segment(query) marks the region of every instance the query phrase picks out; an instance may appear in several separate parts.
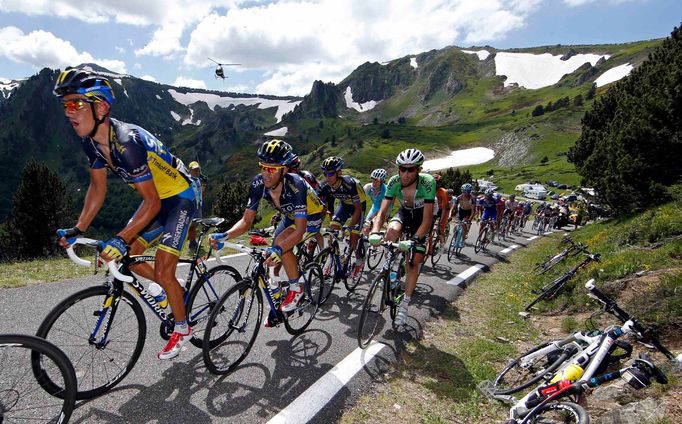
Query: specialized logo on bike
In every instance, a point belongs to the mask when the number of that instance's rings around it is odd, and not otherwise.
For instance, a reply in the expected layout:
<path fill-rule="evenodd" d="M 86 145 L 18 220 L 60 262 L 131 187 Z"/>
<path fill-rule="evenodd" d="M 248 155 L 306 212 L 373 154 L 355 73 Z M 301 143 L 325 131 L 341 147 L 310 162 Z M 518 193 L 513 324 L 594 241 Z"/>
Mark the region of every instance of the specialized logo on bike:
<path fill-rule="evenodd" d="M 159 316 L 163 320 L 169 319 L 165 312 L 156 301 L 153 296 L 151 296 L 145 288 L 135 279 L 131 284 L 140 294 L 147 302 Z M 103 333 L 106 334 L 106 332 Z"/>

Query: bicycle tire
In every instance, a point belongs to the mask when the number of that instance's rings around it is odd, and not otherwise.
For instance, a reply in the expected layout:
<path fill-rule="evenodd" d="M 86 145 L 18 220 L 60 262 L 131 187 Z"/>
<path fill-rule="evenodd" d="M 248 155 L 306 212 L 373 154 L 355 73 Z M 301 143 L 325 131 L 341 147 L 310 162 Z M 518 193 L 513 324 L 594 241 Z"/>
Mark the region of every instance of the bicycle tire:
<path fill-rule="evenodd" d="M 552 344 L 554 342 L 546 342 L 532 348 L 520 355 L 508 364 L 498 375 L 494 381 L 494 385 L 495 389 L 494 394 L 499 395 L 507 395 L 512 394 L 534 385 L 544 378 L 551 379 L 552 375 L 570 356 L 570 351 L 566 349 L 560 348 L 549 352 L 545 355 L 534 358 L 532 363 L 526 357 Z"/>
<path fill-rule="evenodd" d="M 554 297 L 559 290 L 569 281 L 573 274 L 564 274 L 550 283 L 544 286 L 538 296 L 525 307 L 525 311 L 527 311 L 533 306 L 544 299 L 548 299 Z"/>
<path fill-rule="evenodd" d="M 382 261 L 384 254 L 384 249 L 380 247 L 377 246 L 373 247 L 369 247 L 367 250 L 367 266 L 370 271 L 373 271 Z"/>
<path fill-rule="evenodd" d="M 221 265 L 212 268 L 204 274 L 197 274 L 197 281 L 191 288 L 188 302 L 186 306 L 186 314 L 188 323 L 192 329 L 192 337 L 190 341 L 195 347 L 202 348 L 203 344 L 203 336 L 206 328 L 206 324 L 211 313 L 218 301 L 227 290 L 242 280 L 240 273 L 234 268 L 228 265 Z M 224 340 L 224 335 L 216 337 L 212 342 L 217 344 Z M 221 278 L 223 276 L 228 278 Z"/>
<path fill-rule="evenodd" d="M 337 267 L 336 269 L 335 257 L 332 253 L 331 247 L 327 247 L 321 251 L 315 258 L 315 262 L 319 264 L 322 268 L 323 274 L 323 280 L 320 292 L 320 306 L 322 306 L 329 298 L 339 278 Z"/>
<path fill-rule="evenodd" d="M 397 314 L 397 310 L 400 302 L 404 294 L 404 290 L 401 281 L 406 277 L 405 266 L 405 255 L 403 254 L 400 259 L 398 266 L 397 276 L 397 280 L 395 286 L 391 288 L 389 285 L 387 302 L 390 307 L 390 316 L 392 321 L 394 320 Z"/>
<path fill-rule="evenodd" d="M 448 261 L 451 261 L 453 256 L 458 256 L 460 251 L 461 251 L 462 237 L 463 230 L 461 225 L 456 225 L 453 236 L 449 245 L 448 252 Z"/>
<path fill-rule="evenodd" d="M 348 292 L 353 292 L 357 286 L 361 278 L 364 271 L 365 264 L 365 260 L 360 261 L 360 265 L 356 265 L 358 262 L 357 253 L 358 253 L 356 248 L 353 252 L 349 261 L 348 267 L 352 268 L 352 271 L 350 271 L 350 275 L 344 280 L 344 284 Z M 360 266 L 359 270 L 355 270 L 357 266 Z"/>
<path fill-rule="evenodd" d="M 51 310 L 41 324 L 36 335 L 53 343 L 63 351 L 72 363 L 78 379 L 76 400 L 89 399 L 100 395 L 112 389 L 132 370 L 138 359 L 144 346 L 146 335 L 146 323 L 144 313 L 139 303 L 129 292 L 123 291 L 121 297 L 117 303 L 113 322 L 99 326 L 99 331 L 109 328 L 108 343 L 100 348 L 89 342 L 90 332 L 93 328 L 105 302 L 110 302 L 107 298 L 110 288 L 106 286 L 96 286 L 79 291 L 68 297 Z M 114 356 L 123 355 L 130 345 L 134 347 L 128 359 L 116 361 Z M 121 330 L 121 324 L 137 323 L 137 330 Z M 46 387 L 53 391 L 57 386 L 50 377 L 46 376 Z M 74 317 L 86 317 L 93 322 L 78 323 Z M 121 305 L 130 307 L 132 315 L 125 316 Z M 136 335 L 136 340 L 126 341 L 126 336 Z M 108 308 L 107 312 L 109 318 L 112 309 Z M 120 336 L 112 335 L 115 329 Z M 70 341 L 64 339 L 68 337 L 76 338 Z M 61 329 L 61 325 L 72 330 Z M 92 361 L 88 364 L 83 363 L 89 359 Z M 115 367 L 115 370 L 108 369 L 108 366 Z M 86 349 L 78 350 L 81 346 Z M 72 310 L 78 308 L 78 312 Z"/>
<path fill-rule="evenodd" d="M 284 325 L 288 333 L 292 335 L 298 335 L 304 332 L 314 318 L 320 303 L 322 282 L 324 280 L 322 268 L 319 264 L 313 262 L 306 265 L 303 269 L 301 277 L 303 279 L 304 295 L 295 309 L 285 314 Z"/>
<path fill-rule="evenodd" d="M 202 355 L 205 364 L 211 373 L 222 375 L 230 373 L 246 358 L 254 344 L 261 326 L 263 311 L 263 294 L 256 284 L 248 277 L 231 288 L 222 296 L 211 313 L 206 326 L 206 335 L 203 340 Z M 213 343 L 212 333 L 216 331 L 221 335 L 222 341 L 217 344 Z M 255 317 L 255 322 L 250 326 L 249 321 Z M 242 333 L 246 337 L 237 340 Z M 231 353 L 236 351 L 236 357 Z M 256 307 L 254 311 L 254 301 Z"/>
<path fill-rule="evenodd" d="M 479 233 L 479 234 L 475 243 L 474 247 L 475 253 L 479 253 L 480 251 L 484 249 L 487 244 L 486 242 L 488 238 L 488 234 L 489 230 L 488 226 L 486 224 L 486 228 L 483 229 L 483 232 Z"/>
<path fill-rule="evenodd" d="M 590 424 L 589 416 L 585 409 L 581 406 L 572 402 L 551 402 L 544 405 L 531 415 L 524 418 L 523 422 L 531 423 L 554 424 Z"/>
<path fill-rule="evenodd" d="M 371 284 L 366 297 L 363 303 L 363 308 L 360 315 L 357 338 L 359 347 L 364 349 L 371 342 L 378 332 L 382 325 L 379 325 L 386 307 L 386 287 L 389 283 L 387 275 L 383 272 Z"/>
<path fill-rule="evenodd" d="M 32 422 L 53 423 L 68 423 L 75 405 L 77 384 L 75 372 L 71 363 L 64 353 L 50 342 L 32 335 L 0 334 L 0 399 L 0 423 L 28 423 Z M 55 387 L 46 383 L 48 374 L 60 376 L 60 384 Z M 30 369 L 34 373 L 35 379 L 29 378 Z"/>
<path fill-rule="evenodd" d="M 430 257 L 431 265 L 436 266 L 443 254 L 443 242 L 439 240 L 437 232 L 434 236 L 434 241 L 432 251 Z"/>

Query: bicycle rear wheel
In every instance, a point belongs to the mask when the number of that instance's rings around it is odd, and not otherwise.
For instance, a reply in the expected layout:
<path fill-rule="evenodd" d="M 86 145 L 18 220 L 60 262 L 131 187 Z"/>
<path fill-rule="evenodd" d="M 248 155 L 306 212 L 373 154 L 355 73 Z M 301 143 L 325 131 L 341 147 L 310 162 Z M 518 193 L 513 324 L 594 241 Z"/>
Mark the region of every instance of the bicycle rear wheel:
<path fill-rule="evenodd" d="M 284 324 L 286 329 L 290 334 L 295 335 L 302 334 L 312 321 L 317 311 L 322 293 L 321 289 L 324 278 L 322 269 L 319 264 L 313 262 L 306 265 L 301 273 L 301 278 L 304 289 L 304 294 L 295 309 L 285 314 Z"/>
<path fill-rule="evenodd" d="M 118 301 L 112 301 L 108 286 L 96 286 L 77 292 L 67 298 L 50 311 L 40 326 L 36 335 L 49 341 L 61 348 L 72 363 L 77 377 L 77 400 L 89 399 L 102 394 L 112 389 L 131 371 L 139 357 L 145 342 L 146 332 L 146 322 L 141 306 L 130 293 L 123 291 Z M 60 377 L 46 374 L 43 387 L 50 391 L 56 391 L 62 388 L 58 383 Z M 40 371 L 38 357 L 33 362 L 34 374 Z M 100 343 L 105 331 L 109 331 L 105 343 Z"/>
<path fill-rule="evenodd" d="M 331 247 L 327 247 L 320 252 L 315 259 L 315 263 L 318 263 L 322 268 L 323 281 L 320 290 L 320 295 L 319 306 L 323 305 L 329 298 L 339 278 L 336 266 L 336 257 L 333 255 Z"/>
<path fill-rule="evenodd" d="M 220 299 L 211 313 L 206 326 L 205 336 L 203 340 L 202 355 L 206 366 L 213 374 L 226 374 L 232 371 L 246 358 L 252 347 L 258 334 L 261 324 L 263 308 L 263 296 L 260 290 L 251 279 L 247 278 L 230 288 Z M 214 344 L 214 333 L 219 334 L 222 340 L 219 344 Z"/>
<path fill-rule="evenodd" d="M 486 228 L 483 229 L 483 232 L 479 233 L 479 234 L 475 243 L 474 247 L 475 253 L 479 253 L 481 250 L 485 249 L 485 246 L 487 246 L 488 237 L 489 229 L 487 225 L 486 224 Z"/>
<path fill-rule="evenodd" d="M 546 424 L 568 424 L 572 423 L 579 424 L 590 424 L 589 416 L 583 407 L 577 404 L 570 402 L 550 402 L 542 407 L 533 414 L 529 422 L 531 423 Z"/>
<path fill-rule="evenodd" d="M 369 344 L 376 335 L 380 328 L 382 328 L 385 322 L 383 317 L 383 313 L 386 307 L 386 285 L 389 284 L 387 275 L 382 273 L 371 284 L 364 302 L 360 317 L 358 329 L 358 334 L 357 338 L 359 347 L 364 349 Z"/>
<path fill-rule="evenodd" d="M 544 378 L 547 380 L 552 379 L 554 371 L 558 369 L 570 356 L 570 351 L 562 348 L 558 348 L 538 357 L 532 357 L 534 353 L 552 344 L 552 342 L 546 342 L 528 350 L 509 363 L 500 373 L 496 378 L 494 382 L 495 389 L 494 394 L 501 395 L 507 395 L 512 394 L 534 385 Z"/>
<path fill-rule="evenodd" d="M 348 275 L 344 282 L 346 288 L 349 292 L 353 292 L 361 279 L 363 272 L 364 272 L 365 262 L 364 258 L 360 259 L 358 257 L 358 249 L 355 249 L 352 254 L 349 261 L 348 266 Z M 366 250 L 365 253 L 366 256 Z"/>
<path fill-rule="evenodd" d="M 227 290 L 242 280 L 240 273 L 233 267 L 226 265 L 221 265 L 210 269 L 206 274 L 198 274 L 197 282 L 192 287 L 186 309 L 188 323 L 192 329 L 192 337 L 190 341 L 195 347 L 202 348 L 203 344 L 203 339 L 206 328 L 206 324 L 210 315 L 218 301 Z M 213 331 L 214 340 L 211 341 L 216 345 L 224 340 L 225 336 Z"/>
<path fill-rule="evenodd" d="M 57 347 L 41 338 L 28 335 L 2 334 L 0 340 L 0 423 L 67 423 L 72 413 L 76 398 L 76 378 L 74 370 L 66 355 Z M 50 375 L 56 384 L 44 384 Z M 30 376 L 32 368 L 36 379 Z"/>
<path fill-rule="evenodd" d="M 448 261 L 452 261 L 451 260 L 453 256 L 458 256 L 461 250 L 462 238 L 462 225 L 458 223 L 455 227 L 454 233 L 448 248 Z"/>
<path fill-rule="evenodd" d="M 430 258 L 432 266 L 435 266 L 443 255 L 444 246 L 444 242 L 440 240 L 436 232 L 434 236 L 432 252 Z"/>

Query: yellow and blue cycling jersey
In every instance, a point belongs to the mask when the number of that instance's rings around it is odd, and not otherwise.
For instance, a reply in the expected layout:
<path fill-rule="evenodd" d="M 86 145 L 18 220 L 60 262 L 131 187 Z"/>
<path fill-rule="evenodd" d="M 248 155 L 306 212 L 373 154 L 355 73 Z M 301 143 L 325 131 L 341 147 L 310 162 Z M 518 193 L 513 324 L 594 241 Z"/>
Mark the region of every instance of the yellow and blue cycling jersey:
<path fill-rule="evenodd" d="M 249 188 L 249 196 L 247 204 L 247 209 L 257 211 L 261 199 L 265 199 L 280 211 L 283 215 L 291 220 L 298 218 L 305 218 L 309 220 L 314 220 L 319 219 L 324 208 L 323 204 L 319 199 L 310 185 L 300 175 L 288 173 L 283 175 L 283 185 L 278 208 L 273 201 L 270 190 L 265 188 L 261 173 L 254 177 Z"/>
<path fill-rule="evenodd" d="M 359 204 L 364 204 L 366 201 L 366 194 L 360 182 L 351 176 L 344 175 L 339 177 L 340 181 L 336 189 L 325 182 L 321 186 L 319 191 L 321 199 L 331 205 L 333 205 L 333 200 L 336 199 L 340 200 L 344 204 L 350 205 Z"/>
<path fill-rule="evenodd" d="M 153 179 L 160 199 L 164 199 L 179 195 L 184 198 L 194 199 L 194 191 L 191 186 L 191 180 L 189 172 L 183 163 L 169 152 L 160 141 L 147 131 L 138 126 L 122 122 L 112 118 L 110 122 L 110 133 L 109 137 L 110 157 L 113 168 L 109 165 L 104 156 L 99 150 L 95 141 L 89 137 L 82 138 L 81 142 L 84 150 L 89 159 L 91 168 L 96 169 L 108 167 L 129 185 Z"/>

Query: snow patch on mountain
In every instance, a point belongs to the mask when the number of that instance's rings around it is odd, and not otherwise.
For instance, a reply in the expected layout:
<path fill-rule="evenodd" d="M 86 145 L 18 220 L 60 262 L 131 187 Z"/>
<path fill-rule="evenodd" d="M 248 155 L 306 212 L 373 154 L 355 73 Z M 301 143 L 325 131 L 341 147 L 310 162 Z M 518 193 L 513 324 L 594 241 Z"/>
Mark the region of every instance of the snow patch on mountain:
<path fill-rule="evenodd" d="M 469 54 L 475 54 L 478 56 L 479 60 L 485 60 L 490 54 L 490 52 L 486 50 L 470 51 L 472 50 L 462 50 L 462 52 Z"/>
<path fill-rule="evenodd" d="M 415 69 L 419 68 L 418 67 L 418 65 L 416 57 L 411 57 L 410 60 L 410 66 L 411 66 Z"/>
<path fill-rule="evenodd" d="M 251 106 L 256 105 L 260 109 L 264 109 L 272 107 L 277 107 L 277 111 L 274 115 L 279 123 L 283 115 L 293 110 L 301 101 L 295 101 L 280 99 L 269 99 L 258 97 L 233 97 L 225 96 L 209 93 L 192 92 L 182 93 L 172 89 L 167 90 L 176 101 L 187 106 L 200 101 L 206 102 L 209 108 L 215 111 L 215 107 L 218 106 L 226 108 L 232 105 L 242 105 Z"/>
<path fill-rule="evenodd" d="M 0 77 L 0 99 L 7 100 L 11 95 L 14 90 L 20 85 L 20 81 L 12 80 L 5 78 Z"/>
<path fill-rule="evenodd" d="M 173 111 L 170 111 L 170 113 L 173 118 L 176 122 L 179 122 L 181 120 L 181 116 L 177 113 Z"/>
<path fill-rule="evenodd" d="M 474 148 L 464 149 L 453 151 L 450 155 L 443 158 L 424 161 L 423 168 L 426 171 L 432 171 L 478 164 L 486 162 L 494 158 L 495 154 L 492 149 L 481 147 L 476 147 Z"/>
<path fill-rule="evenodd" d="M 495 55 L 496 75 L 504 75 L 508 78 L 504 81 L 504 87 L 514 84 L 531 89 L 538 89 L 556 84 L 565 74 L 569 74 L 587 62 L 594 66 L 598 60 L 602 58 L 608 59 L 610 55 L 588 54 L 579 54 L 572 56 L 566 60 L 561 60 L 561 56 L 548 53 L 540 54 L 499 52 Z"/>
<path fill-rule="evenodd" d="M 350 86 L 348 86 L 345 91 L 344 98 L 346 102 L 346 106 L 349 108 L 353 108 L 359 112 L 364 112 L 373 109 L 380 101 L 371 100 L 367 102 L 361 104 L 353 101 L 352 95 L 352 91 Z"/>
<path fill-rule="evenodd" d="M 265 135 L 263 136 L 273 136 L 275 137 L 280 136 L 284 136 L 286 135 L 288 131 L 288 127 L 285 126 L 263 134 Z"/>
<path fill-rule="evenodd" d="M 600 87 L 619 80 L 623 78 L 628 75 L 632 71 L 633 67 L 631 64 L 627 63 L 622 65 L 617 66 L 606 71 L 595 80 L 597 87 Z"/>

